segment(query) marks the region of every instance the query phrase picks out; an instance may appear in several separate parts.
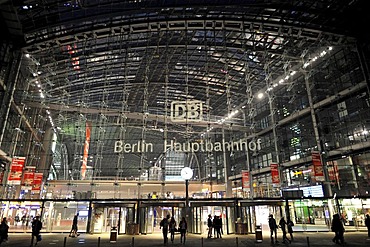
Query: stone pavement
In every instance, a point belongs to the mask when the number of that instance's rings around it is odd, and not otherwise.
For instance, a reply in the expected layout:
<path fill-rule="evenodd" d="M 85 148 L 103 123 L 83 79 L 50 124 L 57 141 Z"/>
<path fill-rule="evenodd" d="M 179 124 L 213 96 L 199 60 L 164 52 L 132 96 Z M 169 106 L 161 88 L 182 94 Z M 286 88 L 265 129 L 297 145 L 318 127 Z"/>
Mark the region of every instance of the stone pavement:
<path fill-rule="evenodd" d="M 82 234 L 76 238 L 71 238 L 65 233 L 42 233 L 43 240 L 38 243 L 37 247 L 72 247 L 76 246 L 87 247 L 127 247 L 164 246 L 161 234 L 158 233 L 145 235 L 119 235 L 116 242 L 110 243 L 110 234 Z M 268 233 L 264 231 L 262 243 L 256 243 L 254 234 L 244 235 L 223 235 L 223 239 L 207 239 L 205 235 L 188 234 L 185 246 L 196 247 L 245 247 L 253 246 L 262 247 L 271 246 Z M 290 244 L 286 245 L 292 247 L 296 246 L 321 247 L 329 246 L 333 247 L 340 246 L 332 242 L 333 233 L 329 232 L 296 232 L 294 241 Z M 370 246 L 370 238 L 367 237 L 367 232 L 345 232 L 345 246 Z M 30 233 L 10 233 L 8 242 L 1 244 L 1 246 L 22 247 L 30 247 Z M 174 243 L 169 242 L 167 247 L 176 247 L 183 246 L 180 242 L 180 236 L 176 234 Z M 281 232 L 278 232 L 278 239 L 281 240 Z M 275 246 L 286 246 L 282 242 Z"/>

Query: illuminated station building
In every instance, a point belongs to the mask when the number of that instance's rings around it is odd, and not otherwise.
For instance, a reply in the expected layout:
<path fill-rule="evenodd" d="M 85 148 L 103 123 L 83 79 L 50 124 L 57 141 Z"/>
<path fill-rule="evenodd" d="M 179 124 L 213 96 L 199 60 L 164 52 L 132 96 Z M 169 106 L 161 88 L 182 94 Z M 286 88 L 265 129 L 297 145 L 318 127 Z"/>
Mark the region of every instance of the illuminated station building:
<path fill-rule="evenodd" d="M 340 213 L 348 230 L 365 229 L 364 218 L 370 211 L 370 160 L 369 33 L 360 26 L 369 22 L 364 1 L 276 1 L 206 1 L 202 0 L 172 1 L 129 0 L 125 1 L 78 1 L 44 0 L 15 1 L 1 0 L 0 5 L 0 157 L 1 161 L 0 182 L 1 217 L 7 217 L 12 231 L 22 231 L 36 214 L 41 216 L 46 231 L 53 232 L 69 231 L 74 214 L 79 213 L 79 231 L 95 234 L 109 232 L 114 225 L 120 234 L 149 234 L 159 232 L 159 220 L 170 213 L 177 221 L 186 216 L 190 233 L 204 233 L 207 229 L 205 223 L 209 214 L 222 216 L 224 234 L 255 232 L 256 225 L 268 229 L 268 215 L 273 214 L 276 218 L 291 217 L 297 229 L 328 231 L 333 214 Z"/>

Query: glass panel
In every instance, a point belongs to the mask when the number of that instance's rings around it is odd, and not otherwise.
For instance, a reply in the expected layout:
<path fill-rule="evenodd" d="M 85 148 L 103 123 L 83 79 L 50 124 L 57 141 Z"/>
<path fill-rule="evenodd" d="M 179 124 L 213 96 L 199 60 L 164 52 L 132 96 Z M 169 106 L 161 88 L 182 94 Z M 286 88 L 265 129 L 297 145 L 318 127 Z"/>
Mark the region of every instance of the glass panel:
<path fill-rule="evenodd" d="M 44 213 L 42 218 L 43 224 L 46 229 L 50 231 L 56 231 L 69 232 L 71 228 L 74 215 L 79 214 L 78 219 L 78 232 L 86 232 L 87 221 L 88 217 L 88 202 L 50 202 L 50 204 L 45 203 Z"/>
<path fill-rule="evenodd" d="M 226 221 L 228 221 L 223 224 L 224 232 L 224 233 L 231 234 L 235 233 L 235 221 L 236 223 L 235 216 L 235 209 L 232 207 L 227 207 L 226 214 L 227 212 L 227 216 Z M 224 219 L 223 222 L 225 221 Z"/>
<path fill-rule="evenodd" d="M 202 222 L 202 212 L 201 207 L 194 207 L 193 210 L 192 228 L 192 233 L 199 234 L 203 233 L 202 232 L 202 226 L 201 228 Z M 189 221 L 188 224 L 189 226 Z"/>
<path fill-rule="evenodd" d="M 11 231 L 22 231 L 30 229 L 30 223 L 36 215 L 40 215 L 41 211 L 41 203 L 37 202 L 30 202 L 24 201 L 26 202 L 5 202 L 2 206 L 2 217 L 7 217 L 10 232 Z"/>

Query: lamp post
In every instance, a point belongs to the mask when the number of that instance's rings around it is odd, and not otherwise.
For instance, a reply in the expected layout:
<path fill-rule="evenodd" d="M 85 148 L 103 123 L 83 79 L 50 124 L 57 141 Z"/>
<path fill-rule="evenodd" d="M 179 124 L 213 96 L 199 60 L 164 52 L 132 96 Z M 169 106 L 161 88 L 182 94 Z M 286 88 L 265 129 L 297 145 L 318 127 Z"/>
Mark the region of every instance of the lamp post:
<path fill-rule="evenodd" d="M 185 201 L 185 217 L 187 222 L 188 222 L 189 214 L 189 179 L 191 179 L 193 175 L 193 170 L 189 167 L 184 167 L 181 171 L 181 176 L 185 181 L 186 190 Z"/>
<path fill-rule="evenodd" d="M 189 209 L 189 179 L 187 179 L 185 180 L 186 190 L 185 200 L 186 206 L 185 204 L 186 213 L 186 217 L 188 217 Z"/>

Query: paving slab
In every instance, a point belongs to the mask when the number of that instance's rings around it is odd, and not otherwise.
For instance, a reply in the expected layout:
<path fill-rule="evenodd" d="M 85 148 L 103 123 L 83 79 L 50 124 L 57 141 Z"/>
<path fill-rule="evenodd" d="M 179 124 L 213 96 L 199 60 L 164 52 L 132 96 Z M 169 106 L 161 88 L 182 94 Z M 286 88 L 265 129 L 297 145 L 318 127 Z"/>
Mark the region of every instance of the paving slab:
<path fill-rule="evenodd" d="M 332 242 L 333 232 L 298 232 L 294 234 L 294 241 L 290 244 L 284 244 L 280 242 L 274 245 L 270 244 L 269 233 L 264 231 L 262 243 L 257 243 L 254 234 L 242 235 L 224 235 L 220 239 L 215 238 L 207 239 L 206 235 L 188 234 L 185 244 L 180 244 L 180 235 L 176 235 L 173 244 L 170 240 L 168 244 L 164 245 L 162 237 L 160 233 L 144 235 L 118 235 L 115 242 L 110 242 L 110 234 L 82 234 L 75 238 L 68 237 L 68 233 L 42 233 L 42 241 L 37 244 L 37 247 L 72 247 L 76 246 L 87 247 L 147 247 L 151 246 L 155 247 L 160 246 L 176 247 L 181 246 L 198 247 L 242 247 L 255 246 L 259 247 L 274 246 L 291 246 L 324 247 L 329 246 L 334 247 L 339 245 Z M 370 239 L 367 235 L 367 232 L 345 232 L 345 242 L 344 246 L 365 246 L 370 247 Z M 1 246 L 30 247 L 31 237 L 30 233 L 10 233 L 8 242 L 0 244 Z M 277 239 L 281 241 L 281 231 Z"/>

